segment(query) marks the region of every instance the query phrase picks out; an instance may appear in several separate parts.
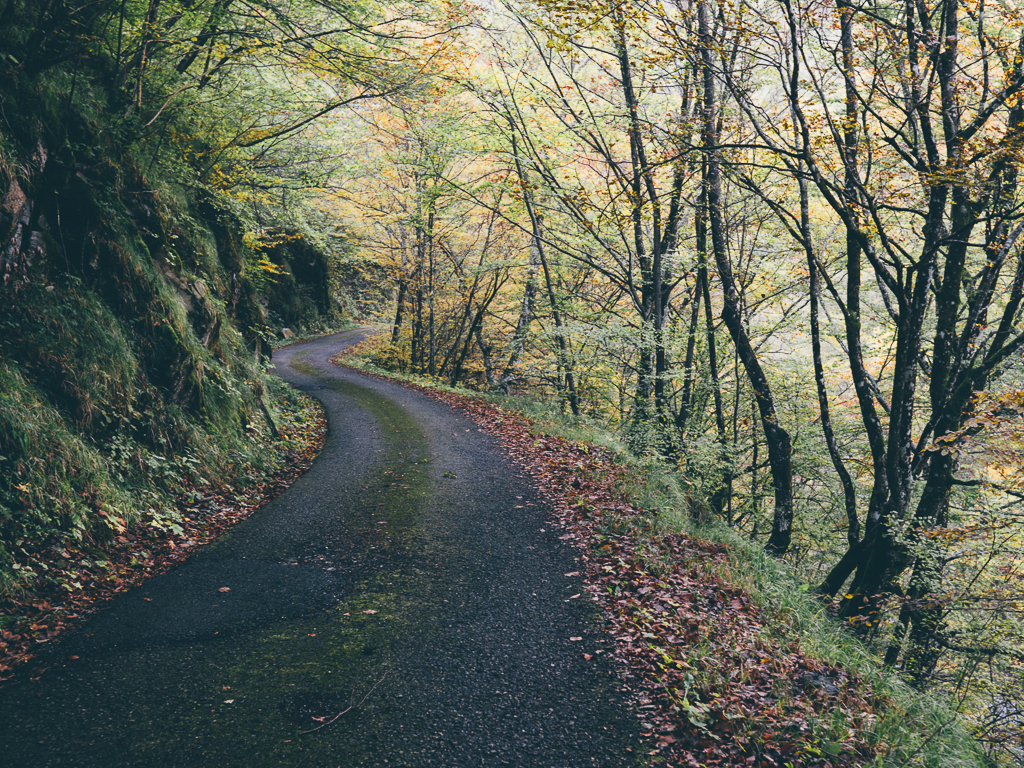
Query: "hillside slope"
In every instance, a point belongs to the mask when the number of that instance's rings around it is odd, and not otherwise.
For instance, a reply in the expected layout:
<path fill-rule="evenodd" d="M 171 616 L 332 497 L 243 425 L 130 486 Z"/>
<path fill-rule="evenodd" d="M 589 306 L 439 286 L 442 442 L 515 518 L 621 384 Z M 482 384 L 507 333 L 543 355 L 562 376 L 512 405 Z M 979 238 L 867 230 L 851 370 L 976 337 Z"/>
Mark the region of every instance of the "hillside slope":
<path fill-rule="evenodd" d="M 67 540 L 101 542 L 138 520 L 159 528 L 177 525 L 172 497 L 183 489 L 245 481 L 251 466 L 273 463 L 267 448 L 277 435 L 281 388 L 266 375 L 272 335 L 266 318 L 324 328 L 346 323 L 336 297 L 314 289 L 332 269 L 331 256 L 295 233 L 267 252 L 251 239 L 243 211 L 229 197 L 172 172 L 140 143 L 125 143 L 123 117 L 109 107 L 85 63 L 71 77 L 57 67 L 36 75 L 5 62 L 5 90 L 0 99 L 0 462 L 0 597 L 46 576 L 38 554 Z M 293 274 L 290 264 L 309 265 L 304 273 Z"/>

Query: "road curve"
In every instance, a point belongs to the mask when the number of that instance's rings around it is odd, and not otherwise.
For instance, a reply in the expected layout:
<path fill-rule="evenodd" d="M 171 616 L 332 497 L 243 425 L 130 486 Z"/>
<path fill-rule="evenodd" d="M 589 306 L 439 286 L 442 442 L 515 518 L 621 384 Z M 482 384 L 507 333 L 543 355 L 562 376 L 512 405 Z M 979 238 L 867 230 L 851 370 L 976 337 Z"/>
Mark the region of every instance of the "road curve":
<path fill-rule="evenodd" d="M 534 488 L 471 421 L 413 390 L 332 366 L 328 357 L 363 334 L 358 330 L 279 350 L 274 357 L 279 375 L 324 403 L 330 428 L 323 453 L 291 488 L 188 561 L 126 593 L 49 652 L 47 674 L 0 689 L 0 762 L 7 766 L 225 766 L 306 768 L 364 766 L 522 767 L 633 766 L 641 744 L 605 646 L 599 617 L 581 587 L 572 551 L 561 543 Z"/>

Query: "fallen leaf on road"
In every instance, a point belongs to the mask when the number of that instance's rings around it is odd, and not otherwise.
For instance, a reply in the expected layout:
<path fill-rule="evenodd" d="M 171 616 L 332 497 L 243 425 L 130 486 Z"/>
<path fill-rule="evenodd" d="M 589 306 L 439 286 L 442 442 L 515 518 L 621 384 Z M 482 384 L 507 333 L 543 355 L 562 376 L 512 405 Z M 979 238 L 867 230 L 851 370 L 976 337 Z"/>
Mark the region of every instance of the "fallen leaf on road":
<path fill-rule="evenodd" d="M 573 636 L 575 637 L 570 637 L 570 641 L 580 641 L 584 638 L 577 636 Z"/>
<path fill-rule="evenodd" d="M 222 587 L 217 590 L 222 593 L 229 592 L 231 588 L 227 587 Z"/>

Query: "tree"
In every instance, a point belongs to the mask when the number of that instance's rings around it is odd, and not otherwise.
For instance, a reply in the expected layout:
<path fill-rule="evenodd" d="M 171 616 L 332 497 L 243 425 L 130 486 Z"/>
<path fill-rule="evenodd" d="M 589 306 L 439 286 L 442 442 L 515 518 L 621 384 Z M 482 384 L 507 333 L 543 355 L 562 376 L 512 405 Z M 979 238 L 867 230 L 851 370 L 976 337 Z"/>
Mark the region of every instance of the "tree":
<path fill-rule="evenodd" d="M 344 212 L 363 249 L 373 251 L 386 266 L 396 287 L 395 309 L 390 336 L 392 346 L 413 371 L 446 378 L 454 387 L 464 376 L 474 341 L 482 348 L 486 316 L 508 278 L 508 251 L 517 244 L 516 234 L 497 213 L 505 190 L 499 185 L 479 184 L 476 156 L 467 148 L 474 140 L 475 122 L 466 116 L 460 88 L 437 83 L 418 97 L 392 101 L 385 109 L 361 110 L 363 150 L 336 195 L 345 202 Z M 491 204 L 479 205 L 459 189 L 462 183 Z M 480 350 L 485 360 L 484 377 L 490 382 L 494 372 L 484 348 Z"/>
<path fill-rule="evenodd" d="M 730 78 L 730 88 L 762 144 L 772 151 L 779 175 L 810 183 L 846 234 L 843 268 L 830 270 L 811 228 L 787 212 L 785 202 L 743 170 L 747 184 L 758 188 L 808 254 L 843 317 L 848 371 L 854 384 L 871 459 L 870 494 L 863 514 L 864 533 L 827 575 L 820 591 L 833 597 L 845 588 L 840 613 L 866 628 L 876 625 L 884 594 L 903 594 L 899 579 L 912 568 L 903 617 L 909 628 L 910 667 L 926 668 L 934 661 L 919 651 L 938 640 L 941 611 L 928 600 L 943 570 L 927 531 L 950 525 L 950 497 L 957 483 L 957 455 L 942 446 L 958 441 L 978 399 L 1024 347 L 1020 318 L 1024 273 L 1016 244 L 1021 233 L 1018 175 L 1024 113 L 1020 103 L 1024 42 L 998 10 L 979 18 L 955 1 L 863 7 L 840 4 L 831 10 L 840 34 L 810 22 L 816 10 L 783 0 L 777 7 L 778 34 L 763 25 L 757 33 L 777 46 L 762 45 L 753 55 L 763 69 L 776 72 L 781 107 L 755 100 L 755 87 Z M 865 315 L 874 299 L 884 307 L 869 333 L 884 334 L 891 349 L 891 367 L 873 372 L 865 351 Z M 861 276 L 865 266 L 876 285 L 867 299 Z"/>
<path fill-rule="evenodd" d="M 505 131 L 529 216 L 534 248 L 548 249 L 576 261 L 615 286 L 634 311 L 642 347 L 638 354 L 633 422 L 637 438 L 632 442 L 638 451 L 674 452 L 669 426 L 675 421 L 668 400 L 669 362 L 666 339 L 672 292 L 685 275 L 675 275 L 672 263 L 682 216 L 683 165 L 664 156 L 672 137 L 653 137 L 647 111 L 664 109 L 665 101 L 643 102 L 647 73 L 637 62 L 638 20 L 628 16 L 617 5 L 581 10 L 568 4 L 546 2 L 509 8 L 506 22 L 523 35 L 525 45 L 516 63 L 503 42 L 493 41 L 499 77 L 478 92 Z M 651 446 L 644 436 L 653 419 L 663 427 L 661 445 Z M 677 119 L 686 120 L 694 102 L 687 92 L 678 105 Z"/>

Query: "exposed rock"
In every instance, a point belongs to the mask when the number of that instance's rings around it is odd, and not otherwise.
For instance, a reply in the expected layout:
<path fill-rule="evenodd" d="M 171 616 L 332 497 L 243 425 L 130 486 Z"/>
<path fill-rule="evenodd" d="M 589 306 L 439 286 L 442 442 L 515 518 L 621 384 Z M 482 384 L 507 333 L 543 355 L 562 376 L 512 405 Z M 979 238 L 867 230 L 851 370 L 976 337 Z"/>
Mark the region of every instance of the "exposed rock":
<path fill-rule="evenodd" d="M 32 217 L 33 205 L 22 190 L 17 181 L 12 179 L 7 193 L 2 203 L 3 211 L 11 217 L 13 228 L 7 233 L 8 239 L 0 245 L 0 272 L 3 276 L 3 283 L 7 284 L 13 275 L 20 275 L 23 281 L 27 281 L 27 271 L 30 257 L 41 251 L 41 237 L 37 240 L 28 232 Z M 29 244 L 24 242 L 27 233 L 29 237 Z"/>
<path fill-rule="evenodd" d="M 3 201 L 3 208 L 10 214 L 13 219 L 18 219 L 23 206 L 27 203 L 27 198 L 16 180 L 12 179 L 10 183 L 9 189 Z"/>

